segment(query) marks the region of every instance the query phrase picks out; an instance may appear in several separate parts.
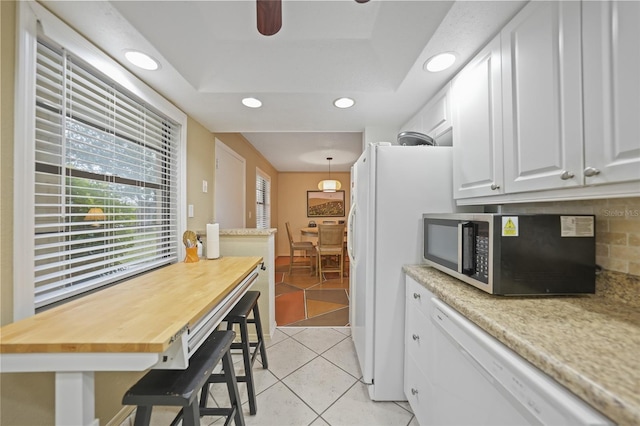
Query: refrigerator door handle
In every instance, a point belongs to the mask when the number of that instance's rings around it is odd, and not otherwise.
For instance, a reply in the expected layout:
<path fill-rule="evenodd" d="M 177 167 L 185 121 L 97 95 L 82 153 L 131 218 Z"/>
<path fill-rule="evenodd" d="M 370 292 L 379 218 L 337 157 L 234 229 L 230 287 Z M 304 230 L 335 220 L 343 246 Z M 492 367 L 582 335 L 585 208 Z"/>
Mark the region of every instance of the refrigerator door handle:
<path fill-rule="evenodd" d="M 354 246 L 354 223 L 356 211 L 356 205 L 355 203 L 351 205 L 348 217 L 347 224 L 347 251 L 350 261 L 354 266 L 356 261 Z"/>

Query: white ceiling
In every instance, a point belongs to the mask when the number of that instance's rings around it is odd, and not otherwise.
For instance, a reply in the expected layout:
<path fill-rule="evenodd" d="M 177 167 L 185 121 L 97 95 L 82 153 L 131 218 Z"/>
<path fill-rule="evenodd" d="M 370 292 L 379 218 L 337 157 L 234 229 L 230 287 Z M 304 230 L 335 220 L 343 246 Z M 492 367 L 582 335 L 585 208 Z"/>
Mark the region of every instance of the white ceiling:
<path fill-rule="evenodd" d="M 326 171 L 328 166 L 326 157 L 333 156 L 332 171 L 348 171 L 361 152 L 363 130 L 367 128 L 399 129 L 434 94 L 522 7 L 525 1 L 490 1 L 372 0 L 362 5 L 352 0 L 282 0 L 282 30 L 267 38 L 257 33 L 255 0 L 167 1 L 163 0 L 119 1 L 94 0 L 82 1 L 41 0 L 44 5 L 211 131 L 241 133 L 280 171 Z M 123 53 L 130 48 L 145 51 L 161 62 L 160 71 L 143 71 L 125 62 Z M 444 51 L 454 51 L 459 59 L 452 69 L 438 73 L 424 72 L 422 67 L 427 58 Z M 357 101 L 353 108 L 341 111 L 332 105 L 333 99 L 347 95 Z M 262 109 L 248 109 L 239 102 L 249 95 L 263 100 Z"/>

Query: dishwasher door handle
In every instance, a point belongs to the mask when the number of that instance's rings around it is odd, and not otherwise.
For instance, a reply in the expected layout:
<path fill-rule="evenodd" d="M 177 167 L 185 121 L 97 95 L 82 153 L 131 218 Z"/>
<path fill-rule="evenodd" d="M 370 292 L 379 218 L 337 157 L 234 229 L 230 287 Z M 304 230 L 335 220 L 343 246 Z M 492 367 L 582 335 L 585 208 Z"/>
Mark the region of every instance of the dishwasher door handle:
<path fill-rule="evenodd" d="M 466 350 L 462 343 L 449 329 L 449 327 L 458 328 L 456 325 L 451 322 L 451 318 L 441 308 L 437 306 L 437 302 L 435 302 L 436 305 L 432 314 L 433 319 L 435 324 L 440 330 L 454 345 L 468 362 L 487 379 L 486 380 L 492 384 L 496 383 L 495 377 L 470 353 Z"/>
<path fill-rule="evenodd" d="M 491 384 L 495 384 L 495 379 L 488 370 L 473 357 L 470 353 L 460 346 L 459 345 L 459 350 L 465 358 L 469 361 L 471 365 L 485 377 Z"/>

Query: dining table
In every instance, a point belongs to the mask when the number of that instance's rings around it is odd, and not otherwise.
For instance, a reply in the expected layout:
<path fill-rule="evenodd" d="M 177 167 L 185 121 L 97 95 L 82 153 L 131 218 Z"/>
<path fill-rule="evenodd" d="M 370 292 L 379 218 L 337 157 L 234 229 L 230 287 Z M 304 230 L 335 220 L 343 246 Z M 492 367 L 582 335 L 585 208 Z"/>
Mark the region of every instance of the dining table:
<path fill-rule="evenodd" d="M 301 228 L 301 235 L 307 237 L 318 237 L 318 226 L 314 227 L 305 227 Z M 345 237 L 347 234 L 347 228 L 345 224 L 339 224 L 345 226 Z"/>
<path fill-rule="evenodd" d="M 60 425 L 96 425 L 94 374 L 101 371 L 145 371 L 149 369 L 186 369 L 192 355 L 257 279 L 263 257 L 223 257 L 216 259 L 204 259 L 191 263 L 179 262 L 144 273 L 102 290 L 6 325 L 0 328 L 0 363 L 3 372 L 55 372 L 55 424 Z"/>

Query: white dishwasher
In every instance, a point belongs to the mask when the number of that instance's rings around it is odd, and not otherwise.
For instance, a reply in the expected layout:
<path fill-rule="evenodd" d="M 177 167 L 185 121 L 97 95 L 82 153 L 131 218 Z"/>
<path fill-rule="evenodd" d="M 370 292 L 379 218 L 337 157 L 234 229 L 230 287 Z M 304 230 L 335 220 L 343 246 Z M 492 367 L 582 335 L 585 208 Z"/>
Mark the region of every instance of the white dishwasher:
<path fill-rule="evenodd" d="M 430 385 L 427 423 L 441 425 L 592 425 L 608 425 L 613 423 L 601 414 L 446 304 L 434 298 L 431 319 L 435 325 L 434 342 L 438 350 L 433 353 L 434 358 L 427 367 Z"/>

